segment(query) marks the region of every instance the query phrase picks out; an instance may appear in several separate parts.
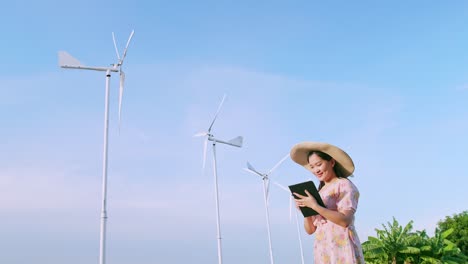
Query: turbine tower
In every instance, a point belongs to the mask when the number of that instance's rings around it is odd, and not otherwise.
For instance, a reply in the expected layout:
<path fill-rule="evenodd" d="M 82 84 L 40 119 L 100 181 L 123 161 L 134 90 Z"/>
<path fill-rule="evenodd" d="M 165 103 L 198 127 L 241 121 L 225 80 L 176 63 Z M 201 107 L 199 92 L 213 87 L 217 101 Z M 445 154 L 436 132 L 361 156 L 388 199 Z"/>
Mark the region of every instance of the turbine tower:
<path fill-rule="evenodd" d="M 254 169 L 254 168 L 248 161 L 247 164 L 247 168 L 244 168 L 245 171 L 252 173 L 261 177 L 263 181 L 264 199 L 265 206 L 266 220 L 267 229 L 268 235 L 269 247 L 270 263 L 273 264 L 274 262 L 271 235 L 270 229 L 269 212 L 268 207 L 269 185 L 270 177 L 271 173 L 283 163 L 290 155 L 288 154 L 283 158 L 271 169 L 266 173 L 261 173 Z"/>
<path fill-rule="evenodd" d="M 215 193 L 216 209 L 217 231 L 218 260 L 218 264 L 222 264 L 222 256 L 221 233 L 220 222 L 219 203 L 218 180 L 217 171 L 216 148 L 216 144 L 220 143 L 236 147 L 242 147 L 243 139 L 241 135 L 228 141 L 221 140 L 217 138 L 215 138 L 211 131 L 211 130 L 224 102 L 226 98 L 226 95 L 224 95 L 222 100 L 214 117 L 207 131 L 201 132 L 194 135 L 194 137 L 207 136 L 204 142 L 203 159 L 203 168 L 205 168 L 206 160 L 207 143 L 210 141 L 212 142 L 213 156 L 213 167 L 214 179 Z"/>
<path fill-rule="evenodd" d="M 112 34 L 115 50 L 117 54 L 117 63 L 112 64 L 110 67 L 98 67 L 86 66 L 82 64 L 76 59 L 64 51 L 58 51 L 59 64 L 60 68 L 87 70 L 100 71 L 104 71 L 106 74 L 105 99 L 104 128 L 103 166 L 102 177 L 102 206 L 101 215 L 100 238 L 100 245 L 99 264 L 105 264 L 106 258 L 105 252 L 106 246 L 106 234 L 107 212 L 107 170 L 108 164 L 107 160 L 108 154 L 108 135 L 109 113 L 109 92 L 111 72 L 119 72 L 120 76 L 119 101 L 119 131 L 120 129 L 121 112 L 123 91 L 124 88 L 125 74 L 122 69 L 122 66 L 127 53 L 127 49 L 134 34 L 133 30 L 129 37 L 125 49 L 120 57 L 115 39 L 114 32 Z"/>

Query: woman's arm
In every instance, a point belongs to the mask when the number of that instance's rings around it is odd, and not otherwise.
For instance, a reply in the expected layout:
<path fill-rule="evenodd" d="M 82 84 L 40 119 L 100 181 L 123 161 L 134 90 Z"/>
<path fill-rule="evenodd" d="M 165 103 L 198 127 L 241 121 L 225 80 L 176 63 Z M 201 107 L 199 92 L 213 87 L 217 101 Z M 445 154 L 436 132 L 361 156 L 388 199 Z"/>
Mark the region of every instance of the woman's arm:
<path fill-rule="evenodd" d="M 304 227 L 307 234 L 312 235 L 316 230 L 316 226 L 313 224 L 314 218 L 313 216 L 309 216 L 304 218 Z"/>
<path fill-rule="evenodd" d="M 336 224 L 346 228 L 347 227 L 352 223 L 354 214 L 354 211 L 350 210 L 347 210 L 342 213 L 342 212 L 331 210 L 323 207 L 317 204 L 313 207 L 310 207 L 317 212 L 322 216 L 328 220 Z"/>
<path fill-rule="evenodd" d="M 312 234 L 316 231 L 316 227 L 313 223 L 315 219 L 315 216 L 310 216 L 308 217 L 304 217 L 304 228 L 307 234 L 311 235 Z M 299 210 L 300 210 L 300 204 L 296 199 L 296 209 Z"/>
<path fill-rule="evenodd" d="M 343 212 L 336 211 L 325 208 L 319 205 L 313 196 L 306 190 L 307 197 L 299 194 L 295 193 L 294 194 L 301 199 L 296 199 L 297 206 L 305 207 L 309 207 L 316 211 L 322 216 L 328 220 L 334 223 L 343 227 L 349 226 L 353 220 L 354 212 L 353 210 L 347 210 Z"/>

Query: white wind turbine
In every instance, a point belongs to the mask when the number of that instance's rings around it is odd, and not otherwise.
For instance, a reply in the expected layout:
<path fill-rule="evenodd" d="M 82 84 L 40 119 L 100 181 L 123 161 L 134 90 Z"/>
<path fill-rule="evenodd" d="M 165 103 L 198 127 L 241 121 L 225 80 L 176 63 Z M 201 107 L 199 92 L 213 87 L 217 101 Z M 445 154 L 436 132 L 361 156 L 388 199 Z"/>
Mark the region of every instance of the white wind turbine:
<path fill-rule="evenodd" d="M 296 209 L 295 214 L 295 216 L 297 233 L 299 244 L 300 249 L 301 257 L 302 264 L 304 264 L 304 255 L 302 242 L 300 229 L 300 225 L 298 215 L 299 213 Z M 292 208 L 294 203 L 293 198 L 293 197 L 290 190 L 284 186 L 275 181 L 273 183 L 282 189 L 286 191 L 289 195 L 289 214 L 290 220 L 291 222 Z"/>
<path fill-rule="evenodd" d="M 108 140 L 109 109 L 109 93 L 111 72 L 120 72 L 119 105 L 119 127 L 120 129 L 121 111 L 122 100 L 125 78 L 125 74 L 122 69 L 122 66 L 127 53 L 127 49 L 134 34 L 133 30 L 129 37 L 125 48 L 121 56 L 120 56 L 115 39 L 114 33 L 112 33 L 114 45 L 118 61 L 110 66 L 100 67 L 92 67 L 83 65 L 76 59 L 64 51 L 58 51 L 59 62 L 59 66 L 63 68 L 102 71 L 106 72 L 105 104 L 104 123 L 104 137 L 103 160 L 102 192 L 101 229 L 100 232 L 100 247 L 99 264 L 105 264 L 106 257 L 105 253 L 106 243 L 107 201 L 107 172 Z"/>
<path fill-rule="evenodd" d="M 206 160 L 207 145 L 208 141 L 212 141 L 213 157 L 213 166 L 214 178 L 215 192 L 217 223 L 217 231 L 218 253 L 218 263 L 221 264 L 222 262 L 221 232 L 220 225 L 219 201 L 218 184 L 217 170 L 216 155 L 216 143 L 220 143 L 225 144 L 232 146 L 238 147 L 242 147 L 243 140 L 242 135 L 228 141 L 224 141 L 216 138 L 214 136 L 211 132 L 211 130 L 216 119 L 226 98 L 226 95 L 224 95 L 222 100 L 214 117 L 207 131 L 198 133 L 193 137 L 206 136 L 204 144 L 203 157 L 203 168 L 205 168 Z"/>
<path fill-rule="evenodd" d="M 291 154 L 288 154 L 283 158 L 271 169 L 266 173 L 261 173 L 254 169 L 254 168 L 248 161 L 247 164 L 247 168 L 243 169 L 258 176 L 262 177 L 263 182 L 264 198 L 266 217 L 266 222 L 268 235 L 269 247 L 270 262 L 273 264 L 274 262 L 272 244 L 270 228 L 269 212 L 268 208 L 269 186 L 270 177 L 271 173 L 283 163 L 290 155 Z"/>

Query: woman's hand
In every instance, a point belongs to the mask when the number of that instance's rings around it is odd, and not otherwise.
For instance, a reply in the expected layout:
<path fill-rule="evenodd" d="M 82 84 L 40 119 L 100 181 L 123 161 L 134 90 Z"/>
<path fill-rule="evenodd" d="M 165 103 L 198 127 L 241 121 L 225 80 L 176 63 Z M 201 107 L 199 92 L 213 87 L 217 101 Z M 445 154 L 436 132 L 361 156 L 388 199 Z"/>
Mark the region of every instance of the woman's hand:
<path fill-rule="evenodd" d="M 307 196 L 301 195 L 297 193 L 294 193 L 295 196 L 300 198 L 296 199 L 295 198 L 296 206 L 303 207 L 308 207 L 314 209 L 314 210 L 319 206 L 315 198 L 306 190 L 305 191 L 305 192 Z"/>
<path fill-rule="evenodd" d="M 348 210 L 341 212 L 334 210 L 328 209 L 319 205 L 314 197 L 305 189 L 306 196 L 295 193 L 293 194 L 299 199 L 295 199 L 296 205 L 300 207 L 308 207 L 316 211 L 319 215 L 328 220 L 336 224 L 346 228 L 353 222 L 354 216 L 354 210 Z M 307 233 L 311 234 L 315 231 L 315 227 L 313 224 L 315 218 L 305 218 L 305 222 L 304 225 Z"/>

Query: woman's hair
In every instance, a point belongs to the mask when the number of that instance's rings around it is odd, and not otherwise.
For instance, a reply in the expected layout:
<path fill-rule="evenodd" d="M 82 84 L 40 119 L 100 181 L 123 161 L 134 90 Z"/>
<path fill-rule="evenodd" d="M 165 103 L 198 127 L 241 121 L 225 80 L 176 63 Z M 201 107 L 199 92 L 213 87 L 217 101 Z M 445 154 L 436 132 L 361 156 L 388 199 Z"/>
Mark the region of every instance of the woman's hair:
<path fill-rule="evenodd" d="M 311 155 L 315 154 L 324 160 L 329 161 L 333 158 L 329 155 L 325 153 L 320 151 L 314 150 L 315 151 L 310 151 L 307 156 L 307 162 L 309 159 Z M 333 170 L 338 178 L 344 178 L 340 171 L 336 169 L 337 167 L 335 162 L 335 167 L 334 165 Z M 325 184 L 326 183 L 322 181 L 321 180 L 318 189 L 319 192 L 323 187 Z"/>

